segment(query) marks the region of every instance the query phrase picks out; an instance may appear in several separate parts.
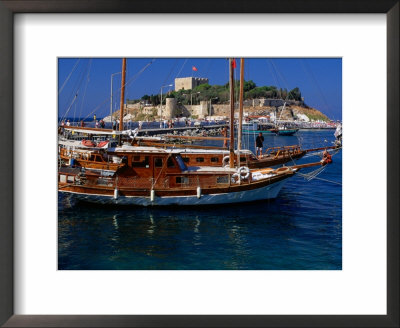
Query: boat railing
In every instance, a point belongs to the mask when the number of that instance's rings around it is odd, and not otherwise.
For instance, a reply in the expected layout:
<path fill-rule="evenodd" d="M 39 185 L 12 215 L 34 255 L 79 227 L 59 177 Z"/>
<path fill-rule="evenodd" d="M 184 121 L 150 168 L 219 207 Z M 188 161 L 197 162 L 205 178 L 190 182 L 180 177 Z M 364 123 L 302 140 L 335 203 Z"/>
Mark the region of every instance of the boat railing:
<path fill-rule="evenodd" d="M 204 176 L 200 177 L 195 175 L 193 176 L 186 176 L 174 175 L 165 177 L 157 180 L 154 185 L 153 178 L 127 177 L 119 177 L 116 179 L 114 179 L 114 187 L 124 187 L 149 189 L 153 188 L 154 189 L 160 188 L 165 189 L 170 188 L 187 189 L 191 189 L 199 187 L 203 189 L 204 188 L 226 187 L 230 185 L 231 179 L 230 173 L 225 175 L 217 176 Z"/>
<path fill-rule="evenodd" d="M 150 177 L 126 177 L 120 176 L 116 177 L 99 176 L 95 178 L 91 178 L 84 181 L 84 184 L 88 186 L 100 186 L 118 188 L 125 188 L 144 189 L 148 190 L 153 189 L 166 189 L 170 188 L 185 189 L 193 189 L 199 187 L 203 189 L 212 188 L 223 188 L 228 187 L 233 184 L 236 185 L 239 181 L 233 182 L 232 179 L 232 173 L 227 174 L 204 176 L 192 175 L 194 176 L 176 175 L 171 175 L 159 179 L 154 183 L 154 178 Z M 250 183 L 250 179 L 241 179 L 240 184 Z M 83 181 L 77 181 L 81 185 Z"/>
<path fill-rule="evenodd" d="M 86 150 L 73 150 L 64 148 L 60 148 L 60 155 L 65 158 L 73 158 L 78 160 L 89 161 L 93 161 L 97 163 L 117 163 L 117 164 L 121 163 L 121 158 L 115 159 L 114 156 L 107 155 L 103 153 L 98 151 Z"/>

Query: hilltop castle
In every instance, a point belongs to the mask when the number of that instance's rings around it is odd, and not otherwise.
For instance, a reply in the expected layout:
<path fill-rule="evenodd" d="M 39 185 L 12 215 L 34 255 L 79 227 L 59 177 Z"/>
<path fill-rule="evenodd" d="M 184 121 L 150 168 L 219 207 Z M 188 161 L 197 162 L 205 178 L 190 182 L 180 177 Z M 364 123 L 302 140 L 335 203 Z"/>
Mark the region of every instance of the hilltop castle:
<path fill-rule="evenodd" d="M 176 78 L 175 81 L 175 91 L 178 91 L 182 89 L 186 90 L 193 89 L 198 86 L 202 84 L 205 84 L 209 82 L 208 78 L 187 77 L 186 77 L 184 78 Z"/>

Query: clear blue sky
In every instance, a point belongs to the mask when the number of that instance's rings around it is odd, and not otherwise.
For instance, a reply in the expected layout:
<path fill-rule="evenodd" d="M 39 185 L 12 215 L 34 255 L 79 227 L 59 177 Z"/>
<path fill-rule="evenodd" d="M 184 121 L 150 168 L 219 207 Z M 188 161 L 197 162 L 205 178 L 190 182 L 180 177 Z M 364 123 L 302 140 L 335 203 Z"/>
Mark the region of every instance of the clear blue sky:
<path fill-rule="evenodd" d="M 272 85 L 290 90 L 298 86 L 307 104 L 320 110 L 332 119 L 342 119 L 342 62 L 341 58 L 245 58 L 245 80 L 253 80 L 257 86 Z M 120 58 L 59 58 L 58 65 L 59 115 L 63 117 L 68 110 L 68 117 L 92 117 L 94 113 L 99 117 L 107 116 L 110 111 L 111 74 L 121 71 L 122 62 Z M 161 86 L 173 84 L 176 77 L 207 77 L 210 84 L 224 84 L 228 82 L 228 64 L 226 58 L 127 58 L 127 83 L 125 99 L 137 99 L 146 94 L 159 94 Z M 121 80 L 121 74 L 116 74 L 113 79 L 114 98 L 113 103 L 113 109 L 119 108 L 119 92 Z M 235 75 L 239 78 L 239 59 L 238 63 Z M 174 87 L 164 87 L 163 94 Z M 197 68 L 197 72 L 192 70 L 193 65 Z"/>

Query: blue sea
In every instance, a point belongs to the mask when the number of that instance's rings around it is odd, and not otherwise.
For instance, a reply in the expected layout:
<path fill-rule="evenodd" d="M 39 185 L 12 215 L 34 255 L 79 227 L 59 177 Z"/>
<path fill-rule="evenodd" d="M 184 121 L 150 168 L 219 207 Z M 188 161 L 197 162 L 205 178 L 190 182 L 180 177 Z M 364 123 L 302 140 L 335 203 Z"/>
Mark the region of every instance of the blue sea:
<path fill-rule="evenodd" d="M 63 270 L 336 270 L 342 270 L 342 154 L 340 150 L 333 158 L 333 162 L 311 182 L 299 175 L 289 179 L 276 199 L 235 205 L 194 207 L 145 208 L 141 207 L 111 207 L 72 202 L 59 193 L 58 216 L 58 269 Z M 332 145 L 334 130 L 301 130 L 294 136 L 264 135 L 266 147 L 301 144 L 304 149 Z M 254 135 L 244 135 L 245 145 L 254 151 Z M 318 156 L 300 159 L 298 163 L 318 161 Z M 304 169 L 301 173 L 309 173 L 312 169 Z"/>

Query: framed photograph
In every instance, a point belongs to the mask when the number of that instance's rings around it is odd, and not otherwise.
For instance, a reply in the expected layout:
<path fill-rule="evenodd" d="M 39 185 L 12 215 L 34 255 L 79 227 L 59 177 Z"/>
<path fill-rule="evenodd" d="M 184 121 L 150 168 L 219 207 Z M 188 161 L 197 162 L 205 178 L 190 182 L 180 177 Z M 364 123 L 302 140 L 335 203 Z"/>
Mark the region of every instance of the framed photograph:
<path fill-rule="evenodd" d="M 399 326 L 398 260 L 399 130 L 399 1 L 300 2 L 295 0 L 282 2 L 183 3 L 94 1 L 88 4 L 65 1 L 0 1 L 1 123 L 3 146 L 0 235 L 0 322 L 4 327 L 205 326 L 326 327 L 330 326 L 391 327 Z"/>

